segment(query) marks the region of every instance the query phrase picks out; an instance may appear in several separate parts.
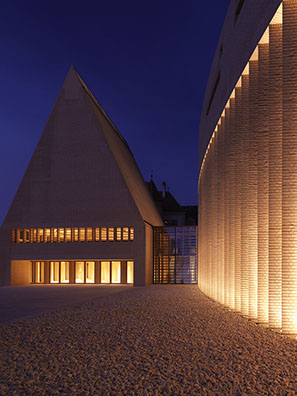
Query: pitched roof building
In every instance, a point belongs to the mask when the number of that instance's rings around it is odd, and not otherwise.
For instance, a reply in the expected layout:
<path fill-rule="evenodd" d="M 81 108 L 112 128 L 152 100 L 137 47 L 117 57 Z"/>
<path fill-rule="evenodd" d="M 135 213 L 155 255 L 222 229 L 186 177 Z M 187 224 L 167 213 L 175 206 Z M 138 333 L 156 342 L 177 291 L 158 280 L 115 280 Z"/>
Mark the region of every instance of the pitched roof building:
<path fill-rule="evenodd" d="M 133 283 L 138 286 L 152 283 L 152 264 L 153 226 L 161 226 L 163 222 L 147 189 L 144 181 L 128 145 L 74 68 L 71 67 L 5 219 L 0 231 L 0 284 L 55 283 L 59 282 L 70 283 Z"/>

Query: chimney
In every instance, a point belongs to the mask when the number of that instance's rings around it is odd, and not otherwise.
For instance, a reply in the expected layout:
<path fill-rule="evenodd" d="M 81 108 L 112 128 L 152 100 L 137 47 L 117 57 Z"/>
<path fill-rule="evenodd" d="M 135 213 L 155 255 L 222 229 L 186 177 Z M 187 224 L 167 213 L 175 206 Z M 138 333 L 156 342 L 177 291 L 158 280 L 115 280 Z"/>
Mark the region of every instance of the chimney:
<path fill-rule="evenodd" d="M 162 182 L 162 188 L 163 186 L 162 191 L 162 197 L 165 198 L 166 194 L 166 182 Z"/>

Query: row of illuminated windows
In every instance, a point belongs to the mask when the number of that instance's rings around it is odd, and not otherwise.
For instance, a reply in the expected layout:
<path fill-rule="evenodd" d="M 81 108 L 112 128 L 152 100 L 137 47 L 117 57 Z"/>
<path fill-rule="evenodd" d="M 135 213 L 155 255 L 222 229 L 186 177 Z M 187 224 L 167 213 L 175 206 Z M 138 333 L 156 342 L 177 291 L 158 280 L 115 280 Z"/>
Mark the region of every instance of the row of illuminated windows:
<path fill-rule="evenodd" d="M 122 261 L 103 261 L 99 262 L 91 261 L 74 261 L 74 283 L 129 283 L 133 283 L 133 261 L 126 261 L 124 267 Z M 70 283 L 70 261 L 49 261 L 49 283 Z M 32 264 L 32 283 L 46 283 L 45 268 L 45 261 L 34 261 Z M 122 274 L 124 270 L 127 274 Z"/>
<path fill-rule="evenodd" d="M 73 227 L 71 228 L 36 228 L 12 229 L 11 237 L 12 243 L 38 243 L 69 242 L 78 242 L 121 241 L 134 241 L 134 228 L 130 227 Z"/>

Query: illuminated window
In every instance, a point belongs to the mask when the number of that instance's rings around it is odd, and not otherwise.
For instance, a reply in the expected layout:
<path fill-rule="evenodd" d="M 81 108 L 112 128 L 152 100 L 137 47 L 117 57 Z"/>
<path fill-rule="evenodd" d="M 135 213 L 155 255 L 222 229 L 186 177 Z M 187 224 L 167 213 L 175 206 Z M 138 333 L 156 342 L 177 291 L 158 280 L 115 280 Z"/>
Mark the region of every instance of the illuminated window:
<path fill-rule="evenodd" d="M 101 228 L 101 241 L 106 241 L 107 239 L 107 228 Z"/>
<path fill-rule="evenodd" d="M 35 262 L 33 263 L 34 283 L 44 283 L 44 262 Z"/>
<path fill-rule="evenodd" d="M 17 229 L 17 243 L 20 243 L 24 241 L 24 233 L 22 229 Z"/>
<path fill-rule="evenodd" d="M 37 231 L 37 242 L 39 243 L 44 242 L 44 230 L 42 228 L 38 228 Z"/>
<path fill-rule="evenodd" d="M 59 262 L 52 262 L 54 261 L 50 262 L 50 283 L 59 283 Z"/>
<path fill-rule="evenodd" d="M 71 242 L 71 228 L 66 228 L 65 231 L 65 242 Z"/>
<path fill-rule="evenodd" d="M 59 228 L 58 231 L 58 242 L 64 242 L 64 228 Z"/>
<path fill-rule="evenodd" d="M 130 240 L 133 241 L 134 239 L 134 228 L 131 227 L 130 230 Z"/>
<path fill-rule="evenodd" d="M 112 283 L 121 283 L 121 262 L 119 261 L 112 261 Z"/>
<path fill-rule="evenodd" d="M 35 229 L 31 229 L 31 242 L 36 243 L 37 241 L 37 230 Z"/>
<path fill-rule="evenodd" d="M 92 228 L 88 227 L 86 230 L 86 240 L 88 241 L 92 241 L 93 239 L 93 232 Z"/>
<path fill-rule="evenodd" d="M 50 228 L 46 228 L 44 231 L 44 241 L 47 242 L 51 242 L 51 230 Z"/>
<path fill-rule="evenodd" d="M 128 241 L 129 239 L 129 229 L 128 227 L 124 227 L 123 230 L 123 239 L 124 241 Z"/>
<path fill-rule="evenodd" d="M 14 229 L 12 229 L 11 234 L 11 242 L 14 243 L 16 242 L 16 230 Z"/>
<path fill-rule="evenodd" d="M 107 262 L 103 261 L 101 263 L 101 283 L 110 283 L 110 263 L 108 260 Z"/>
<path fill-rule="evenodd" d="M 75 282 L 78 283 L 84 283 L 84 262 L 77 262 L 79 261 L 75 262 Z"/>
<path fill-rule="evenodd" d="M 53 228 L 52 231 L 52 242 L 57 242 L 58 238 L 58 230 L 57 228 Z"/>
<path fill-rule="evenodd" d="M 24 229 L 24 242 L 26 243 L 30 243 L 30 230 L 28 229 Z"/>
<path fill-rule="evenodd" d="M 79 240 L 80 242 L 85 241 L 85 228 L 79 228 Z"/>
<path fill-rule="evenodd" d="M 108 239 L 109 241 L 113 241 L 114 239 L 114 228 L 108 228 Z"/>
<path fill-rule="evenodd" d="M 127 264 L 127 283 L 133 283 L 133 263 L 134 265 L 133 261 L 128 261 Z"/>
<path fill-rule="evenodd" d="M 73 234 L 72 241 L 77 242 L 79 239 L 79 235 L 78 228 L 73 228 L 72 230 Z"/>
<path fill-rule="evenodd" d="M 86 283 L 94 283 L 95 281 L 95 262 L 86 262 Z"/>
<path fill-rule="evenodd" d="M 116 228 L 116 240 L 119 241 L 121 240 L 121 228 Z"/>
<path fill-rule="evenodd" d="M 60 264 L 61 281 L 59 282 L 64 283 L 69 283 L 69 262 L 63 262 L 63 260 Z"/>
<path fill-rule="evenodd" d="M 100 241 L 100 229 L 98 228 L 94 228 L 94 237 L 95 241 Z"/>

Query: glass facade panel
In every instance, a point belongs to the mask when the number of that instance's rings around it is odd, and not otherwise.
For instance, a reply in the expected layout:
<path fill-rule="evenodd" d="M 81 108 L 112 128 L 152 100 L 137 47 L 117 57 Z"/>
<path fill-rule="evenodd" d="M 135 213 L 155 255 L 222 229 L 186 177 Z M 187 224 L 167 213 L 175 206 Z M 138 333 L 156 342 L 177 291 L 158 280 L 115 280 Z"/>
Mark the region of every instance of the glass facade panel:
<path fill-rule="evenodd" d="M 132 261 L 127 261 L 127 283 L 133 283 L 134 281 L 134 262 Z"/>
<path fill-rule="evenodd" d="M 121 283 L 121 262 L 119 261 L 112 261 L 112 283 Z"/>
<path fill-rule="evenodd" d="M 84 262 L 77 262 L 79 261 L 75 262 L 75 283 L 84 283 Z"/>
<path fill-rule="evenodd" d="M 59 283 L 59 262 L 55 262 L 51 261 L 50 264 L 50 283 Z"/>
<path fill-rule="evenodd" d="M 69 283 L 69 262 L 63 262 L 63 260 L 60 264 L 61 282 L 62 283 Z"/>
<path fill-rule="evenodd" d="M 86 283 L 94 283 L 95 281 L 95 262 L 86 262 Z"/>
<path fill-rule="evenodd" d="M 101 283 L 110 283 L 110 262 L 108 261 L 102 261 L 101 264 Z"/>

